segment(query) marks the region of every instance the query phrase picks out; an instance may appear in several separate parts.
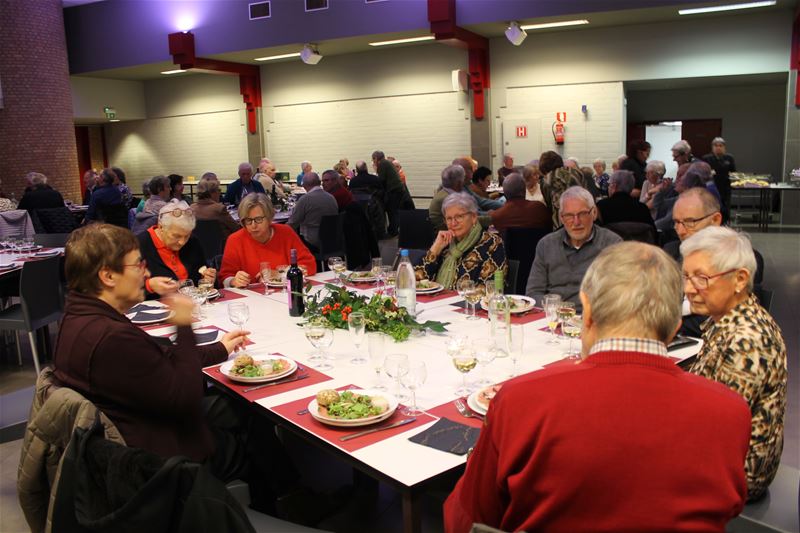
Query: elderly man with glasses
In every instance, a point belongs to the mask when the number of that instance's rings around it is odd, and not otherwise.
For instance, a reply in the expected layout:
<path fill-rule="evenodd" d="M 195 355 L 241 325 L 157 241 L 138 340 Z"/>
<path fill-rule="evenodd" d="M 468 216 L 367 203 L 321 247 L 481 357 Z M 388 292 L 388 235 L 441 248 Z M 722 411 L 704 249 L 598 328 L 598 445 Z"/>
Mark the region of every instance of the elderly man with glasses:
<path fill-rule="evenodd" d="M 597 214 L 594 199 L 586 189 L 574 185 L 565 191 L 559 199 L 559 217 L 563 225 L 560 229 L 542 238 L 538 243 L 526 290 L 527 295 L 541 301 L 544 295 L 552 293 L 560 295 L 563 300 L 574 302 L 580 310 L 578 296 L 581 280 L 590 265 L 603 249 L 622 240 L 618 235 L 594 224 Z"/>
<path fill-rule="evenodd" d="M 217 270 L 207 267 L 202 246 L 197 238 L 191 234 L 196 224 L 194 213 L 188 204 L 183 201 L 173 200 L 160 210 L 157 224 L 138 235 L 139 245 L 143 259 L 147 262 L 148 267 L 153 276 L 147 279 L 145 283 L 148 298 L 156 298 L 177 290 L 179 281 L 190 280 L 196 284 L 203 280 L 215 283 Z"/>

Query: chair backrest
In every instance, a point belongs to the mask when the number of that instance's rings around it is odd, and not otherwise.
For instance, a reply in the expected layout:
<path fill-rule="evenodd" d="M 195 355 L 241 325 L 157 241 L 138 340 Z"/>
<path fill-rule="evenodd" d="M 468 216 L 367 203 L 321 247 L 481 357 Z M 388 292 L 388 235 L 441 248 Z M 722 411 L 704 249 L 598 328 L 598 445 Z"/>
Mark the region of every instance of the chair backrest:
<path fill-rule="evenodd" d="M 409 259 L 412 265 L 416 266 L 421 264 L 423 258 L 427 252 L 427 249 L 408 249 L 409 255 Z M 400 249 L 398 249 L 397 253 L 393 262 L 392 268 L 396 270 L 399 264 L 400 256 Z"/>
<path fill-rule="evenodd" d="M 29 331 L 36 330 L 59 319 L 63 311 L 60 282 L 60 257 L 56 256 L 39 260 L 31 260 L 24 263 L 20 279 L 20 297 L 24 320 Z"/>
<path fill-rule="evenodd" d="M 508 270 L 505 280 L 504 290 L 505 294 L 524 294 L 524 289 L 521 293 L 517 291 L 518 285 L 518 277 L 520 264 L 518 260 L 507 260 Z"/>
<path fill-rule="evenodd" d="M 101 218 L 104 222 L 121 227 L 126 229 L 130 229 L 128 222 L 128 207 L 124 204 L 117 204 L 111 205 L 104 206 L 99 209 Z"/>
<path fill-rule="evenodd" d="M 334 215 L 328 215 L 321 217 L 321 221 L 319 231 L 319 242 L 320 242 L 318 255 L 323 262 L 329 257 L 345 255 L 345 247 L 343 225 L 344 215 L 341 213 Z"/>
<path fill-rule="evenodd" d="M 535 228 L 508 228 L 505 233 L 504 238 L 504 243 L 507 260 L 515 260 L 519 262 L 516 287 L 513 294 L 525 294 L 525 290 L 539 240 L 550 233 L 548 230 Z"/>
<path fill-rule="evenodd" d="M 773 291 L 761 288 L 762 287 L 754 287 L 753 292 L 759 301 L 760 305 L 769 312 L 770 310 L 773 297 Z"/>
<path fill-rule="evenodd" d="M 192 233 L 200 242 L 204 252 L 204 256 L 207 262 L 214 258 L 214 257 L 223 253 L 227 238 L 224 233 L 220 222 L 216 220 L 197 220 L 195 228 Z"/>
<path fill-rule="evenodd" d="M 399 216 L 399 232 L 398 245 L 401 248 L 418 249 L 428 249 L 434 241 L 435 232 L 433 226 L 429 220 L 429 214 L 427 209 L 414 209 L 412 210 L 401 210 L 398 212 Z"/>
<path fill-rule="evenodd" d="M 765 267 L 763 255 L 757 250 L 753 249 L 754 254 L 757 264 L 756 271 L 754 274 L 753 281 L 754 285 L 759 286 L 762 284 L 764 275 L 764 267 Z"/>
<path fill-rule="evenodd" d="M 44 234 L 38 234 L 34 235 L 34 244 L 45 247 L 56 248 L 64 247 L 71 233 L 46 233 Z"/>
<path fill-rule="evenodd" d="M 77 228 L 78 224 L 74 215 L 66 206 L 62 207 L 35 210 L 35 216 L 42 228 L 42 233 L 69 233 Z"/>
<path fill-rule="evenodd" d="M 380 255 L 378 243 L 363 207 L 358 202 L 351 202 L 342 210 L 343 220 L 343 230 L 345 246 L 345 254 L 347 258 L 347 265 L 350 270 L 356 270 L 363 266 L 370 264 L 371 259 Z"/>
<path fill-rule="evenodd" d="M 657 241 L 655 228 L 649 224 L 641 222 L 617 222 L 611 223 L 604 226 L 608 230 L 612 231 L 621 237 L 626 241 L 637 241 L 655 245 Z"/>
<path fill-rule="evenodd" d="M 4 211 L 0 212 L 0 237 L 22 237 L 33 236 L 35 232 L 30 214 L 25 210 L 13 210 L 11 211 Z"/>

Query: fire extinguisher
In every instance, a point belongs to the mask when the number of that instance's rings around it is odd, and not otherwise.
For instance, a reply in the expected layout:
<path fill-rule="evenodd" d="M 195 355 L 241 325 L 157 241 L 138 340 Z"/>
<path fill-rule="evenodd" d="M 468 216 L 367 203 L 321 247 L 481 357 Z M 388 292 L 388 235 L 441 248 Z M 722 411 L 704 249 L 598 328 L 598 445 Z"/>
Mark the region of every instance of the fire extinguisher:
<path fill-rule="evenodd" d="M 563 145 L 565 140 L 564 135 L 564 125 L 559 121 L 555 121 L 552 126 L 552 131 L 554 139 L 557 145 Z"/>

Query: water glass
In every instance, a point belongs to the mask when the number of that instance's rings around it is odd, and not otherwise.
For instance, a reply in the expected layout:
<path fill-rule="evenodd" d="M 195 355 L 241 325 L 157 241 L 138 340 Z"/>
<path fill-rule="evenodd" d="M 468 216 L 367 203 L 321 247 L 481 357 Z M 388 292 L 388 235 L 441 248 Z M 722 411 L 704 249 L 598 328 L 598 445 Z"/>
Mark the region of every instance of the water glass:
<path fill-rule="evenodd" d="M 392 295 L 396 281 L 396 273 L 391 265 L 382 265 L 381 269 L 382 275 L 381 274 L 384 290 L 385 295 Z"/>
<path fill-rule="evenodd" d="M 581 358 L 581 354 L 580 345 L 578 350 L 573 351 L 572 347 L 573 343 L 573 339 L 580 337 L 583 325 L 582 316 L 574 313 L 566 322 L 562 324 L 562 331 L 569 339 L 568 349 L 567 354 L 570 358 L 579 359 Z"/>
<path fill-rule="evenodd" d="M 228 304 L 228 315 L 231 322 L 240 329 L 244 329 L 244 326 L 249 318 L 249 308 L 247 304 L 243 302 L 234 302 Z"/>
<path fill-rule="evenodd" d="M 388 377 L 392 378 L 395 382 L 395 387 L 396 391 L 395 395 L 399 401 L 407 401 L 410 397 L 402 391 L 401 378 L 409 371 L 409 364 L 408 355 L 395 353 L 386 355 L 384 362 L 384 370 Z"/>
<path fill-rule="evenodd" d="M 348 327 L 352 340 L 356 347 L 356 355 L 351 359 L 350 363 L 357 365 L 366 364 L 368 361 L 360 351 L 360 347 L 364 339 L 366 329 L 366 324 L 364 314 L 359 312 L 353 312 L 348 315 Z"/>
<path fill-rule="evenodd" d="M 481 339 L 475 342 L 475 358 L 481 367 L 480 377 L 476 384 L 480 387 L 490 386 L 494 383 L 486 377 L 486 367 L 498 356 L 498 350 L 503 349 L 496 346 L 493 339 Z"/>
<path fill-rule="evenodd" d="M 544 297 L 543 304 L 547 322 L 551 335 L 546 344 L 558 344 L 559 342 L 558 338 L 555 333 L 558 325 L 558 310 L 562 299 L 560 295 L 556 294 L 549 294 Z"/>
<path fill-rule="evenodd" d="M 264 294 L 267 295 L 269 291 L 269 281 L 272 275 L 271 266 L 269 262 L 260 262 L 259 272 L 260 272 L 262 282 L 264 286 Z"/>
<path fill-rule="evenodd" d="M 424 384 L 427 378 L 427 369 L 424 361 L 414 361 L 409 363 L 408 371 L 401 378 L 401 382 L 407 389 L 411 391 L 411 406 L 404 409 L 403 414 L 410 416 L 415 416 L 423 413 L 425 411 L 418 409 L 416 401 L 416 390 Z"/>
<path fill-rule="evenodd" d="M 371 263 L 372 267 L 371 268 L 371 272 L 373 276 L 377 278 L 381 275 L 382 271 L 382 260 L 381 256 L 376 258 L 372 258 Z"/>
<path fill-rule="evenodd" d="M 330 363 L 330 359 L 326 357 L 326 349 L 331 346 L 333 339 L 333 332 L 324 320 L 312 320 L 304 324 L 304 331 L 305 335 L 316 351 L 308 360 L 310 366 L 323 370 L 332 370 L 334 366 Z"/>
<path fill-rule="evenodd" d="M 383 333 L 377 332 L 369 332 L 367 336 L 368 347 L 370 363 L 376 374 L 375 379 L 375 384 L 372 388 L 379 390 L 386 390 L 386 388 L 383 384 L 381 378 L 381 372 L 384 364 L 385 336 Z"/>
<path fill-rule="evenodd" d="M 509 353 L 512 363 L 512 371 L 509 377 L 515 377 L 517 374 L 517 363 L 520 357 L 522 356 L 524 348 L 524 327 L 520 324 L 512 324 L 510 328 L 510 335 L 508 338 L 508 345 L 507 352 Z"/>

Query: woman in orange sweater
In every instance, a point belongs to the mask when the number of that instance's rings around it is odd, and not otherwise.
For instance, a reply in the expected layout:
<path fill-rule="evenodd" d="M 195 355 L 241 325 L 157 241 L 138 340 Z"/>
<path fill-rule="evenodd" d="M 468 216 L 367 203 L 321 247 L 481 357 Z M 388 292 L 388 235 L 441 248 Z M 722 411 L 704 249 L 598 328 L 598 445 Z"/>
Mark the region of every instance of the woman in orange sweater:
<path fill-rule="evenodd" d="M 251 193 L 242 200 L 238 207 L 239 218 L 243 228 L 235 232 L 227 239 L 220 271 L 220 277 L 225 286 L 245 287 L 252 282 L 260 281 L 260 262 L 268 262 L 272 265 L 290 264 L 290 249 L 297 249 L 298 264 L 304 267 L 308 275 L 316 274 L 316 261 L 314 257 L 291 227 L 281 224 L 273 225 L 274 209 L 267 195 L 259 193 Z"/>

